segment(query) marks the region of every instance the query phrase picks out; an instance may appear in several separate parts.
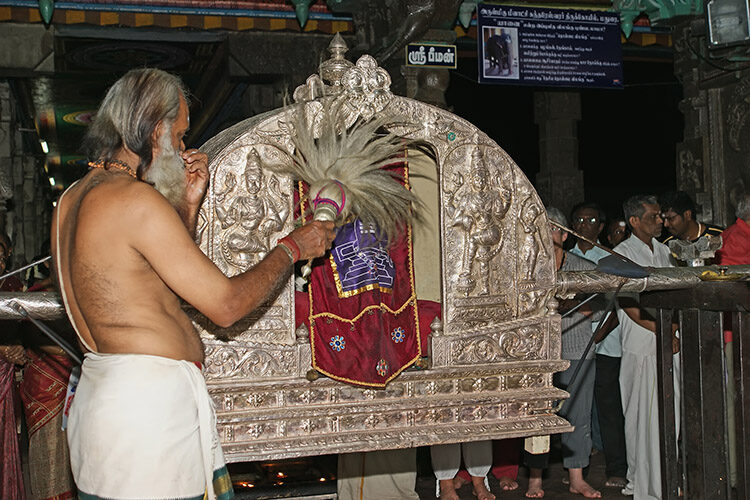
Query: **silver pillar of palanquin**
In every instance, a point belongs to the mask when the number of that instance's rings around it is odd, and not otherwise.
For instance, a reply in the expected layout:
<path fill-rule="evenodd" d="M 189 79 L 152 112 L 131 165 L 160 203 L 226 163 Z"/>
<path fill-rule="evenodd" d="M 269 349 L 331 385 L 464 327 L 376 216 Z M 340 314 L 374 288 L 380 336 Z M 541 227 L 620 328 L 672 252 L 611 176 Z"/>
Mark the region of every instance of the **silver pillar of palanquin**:
<path fill-rule="evenodd" d="M 30 316 L 44 321 L 61 319 L 65 317 L 65 312 L 60 295 L 54 292 L 34 292 L 30 293 L 22 292 L 0 292 L 0 320 L 20 320 L 25 319 L 23 315 L 16 307 L 20 306 L 28 312 Z"/>
<path fill-rule="evenodd" d="M 650 275 L 645 278 L 625 278 L 597 271 L 579 271 L 557 272 L 556 295 L 563 297 L 580 293 L 613 292 L 622 284 L 621 291 L 634 292 L 689 288 L 703 281 L 700 276 L 707 270 L 719 274 L 721 268 L 714 266 L 704 267 L 681 267 L 652 269 Z M 52 320 L 64 318 L 65 314 L 60 295 L 53 292 L 37 292 L 33 293 L 13 292 L 0 292 L 0 320 L 23 320 L 23 315 L 13 306 L 18 303 L 34 318 L 42 320 Z M 725 274 L 734 275 L 739 279 L 750 280 L 750 265 L 726 267 Z"/>
<path fill-rule="evenodd" d="M 634 292 L 690 288 L 702 282 L 701 276 L 707 271 L 715 273 L 714 277 L 724 271 L 725 276 L 719 278 L 727 279 L 734 276 L 738 279 L 750 280 L 750 265 L 742 266 L 728 266 L 723 268 L 718 266 L 658 268 L 647 269 L 652 273 L 646 278 L 625 278 L 597 271 L 580 271 L 558 272 L 556 283 L 556 295 L 563 297 L 578 293 L 613 292 L 622 284 L 621 291 Z M 703 276 L 710 280 L 711 276 Z"/>

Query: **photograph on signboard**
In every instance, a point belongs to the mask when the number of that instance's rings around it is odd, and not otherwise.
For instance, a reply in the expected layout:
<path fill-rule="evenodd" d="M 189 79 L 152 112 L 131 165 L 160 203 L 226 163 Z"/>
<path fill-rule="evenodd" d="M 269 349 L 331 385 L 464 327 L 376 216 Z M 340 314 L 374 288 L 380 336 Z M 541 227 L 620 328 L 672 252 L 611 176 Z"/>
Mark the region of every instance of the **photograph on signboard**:
<path fill-rule="evenodd" d="M 488 78 L 519 79 L 518 56 L 518 30 L 515 28 L 505 28 L 483 27 L 483 45 L 484 49 L 483 68 L 483 77 Z"/>

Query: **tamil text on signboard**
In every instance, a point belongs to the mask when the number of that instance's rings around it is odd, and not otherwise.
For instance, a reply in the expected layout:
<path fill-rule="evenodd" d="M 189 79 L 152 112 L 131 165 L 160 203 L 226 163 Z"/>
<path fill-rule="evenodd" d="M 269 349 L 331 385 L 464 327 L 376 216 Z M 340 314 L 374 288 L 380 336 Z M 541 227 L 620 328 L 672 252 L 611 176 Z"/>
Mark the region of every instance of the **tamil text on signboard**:
<path fill-rule="evenodd" d="M 478 4 L 478 45 L 479 79 L 481 83 L 545 86 L 618 88 L 623 86 L 619 15 L 614 12 L 522 7 Z"/>
<path fill-rule="evenodd" d="M 432 67 L 449 68 L 456 68 L 456 45 L 432 44 L 421 44 L 415 43 L 407 45 L 406 54 L 406 66 Z"/>

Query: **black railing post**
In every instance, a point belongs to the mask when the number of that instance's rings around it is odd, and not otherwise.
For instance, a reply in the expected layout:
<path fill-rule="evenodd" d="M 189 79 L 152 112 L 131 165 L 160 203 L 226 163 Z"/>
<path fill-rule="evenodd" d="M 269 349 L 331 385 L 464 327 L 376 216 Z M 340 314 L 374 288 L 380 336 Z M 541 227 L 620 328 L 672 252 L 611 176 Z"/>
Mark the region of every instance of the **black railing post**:
<path fill-rule="evenodd" d="M 750 362 L 750 343 L 743 341 L 743 332 L 749 330 L 750 286 L 747 282 L 706 282 L 689 289 L 642 293 L 641 306 L 657 308 L 657 355 L 662 483 L 663 499 L 692 498 L 718 499 L 745 498 L 750 478 L 750 396 L 745 396 L 745 390 L 750 388 L 750 368 L 745 366 L 745 361 Z M 672 318 L 675 310 L 680 312 L 680 365 L 675 367 L 671 354 Z M 726 359 L 722 316 L 725 311 L 731 311 L 734 342 L 733 360 Z M 675 368 L 680 370 L 681 424 L 676 435 L 672 374 Z M 734 427 L 727 412 L 729 396 L 726 373 L 727 363 L 734 363 Z M 730 454 L 737 467 L 737 481 L 733 488 L 730 484 Z M 736 452 L 732 453 L 729 444 L 731 428 L 736 434 Z M 676 437 L 680 438 L 681 461 L 675 448 Z"/>
<path fill-rule="evenodd" d="M 737 499 L 743 499 L 748 498 L 748 485 L 750 485 L 750 397 L 744 397 L 750 387 L 750 370 L 745 361 L 750 362 L 750 341 L 745 341 L 745 335 L 750 333 L 750 315 L 746 312 L 736 312 L 732 313 L 733 344 L 734 350 L 733 354 L 735 390 L 735 426 L 737 442 Z"/>
<path fill-rule="evenodd" d="M 677 449 L 677 438 L 675 422 L 674 391 L 672 380 L 675 367 L 673 366 L 672 333 L 671 325 L 674 316 L 671 309 L 658 309 L 657 326 L 660 333 L 656 338 L 657 372 L 657 386 L 660 406 L 659 431 L 660 448 L 662 457 L 661 464 L 662 490 L 663 500 L 678 499 L 682 475 L 679 464 Z"/>

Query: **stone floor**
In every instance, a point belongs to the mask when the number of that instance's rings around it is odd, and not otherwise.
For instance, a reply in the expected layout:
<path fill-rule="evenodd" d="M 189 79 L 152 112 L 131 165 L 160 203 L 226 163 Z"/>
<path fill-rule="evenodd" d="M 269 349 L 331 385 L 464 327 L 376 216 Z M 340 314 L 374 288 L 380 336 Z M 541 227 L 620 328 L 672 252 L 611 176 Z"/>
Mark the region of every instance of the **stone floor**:
<path fill-rule="evenodd" d="M 238 500 L 295 499 L 335 499 L 336 483 L 335 478 L 337 457 L 333 455 L 262 463 L 230 464 L 230 471 L 235 483 L 235 491 Z M 553 448 L 549 467 L 544 480 L 545 498 L 554 499 L 580 499 L 582 496 L 569 493 L 568 486 L 562 483 L 563 478 L 567 476 L 567 472 L 563 469 L 555 439 L 553 437 Z M 418 476 L 416 490 L 420 498 L 426 500 L 435 498 L 435 481 L 430 462 L 429 447 L 418 448 L 417 457 Z M 591 464 L 588 471 L 588 480 L 593 487 L 600 489 L 603 498 L 622 499 L 631 498 L 621 494 L 619 489 L 602 487 L 606 480 L 603 453 L 595 453 L 591 458 Z M 498 500 L 523 499 L 528 482 L 526 469 L 522 467 L 519 473 L 519 489 L 509 492 L 501 491 L 498 482 L 494 477 L 490 477 L 490 487 Z M 466 485 L 459 490 L 460 499 L 475 499 L 470 486 Z M 242 488 L 249 482 L 255 485 L 251 488 Z"/>
<path fill-rule="evenodd" d="M 582 499 L 582 496 L 570 493 L 567 486 L 561 482 L 567 474 L 560 461 L 553 453 L 550 466 L 544 479 L 545 498 L 554 499 Z M 621 494 L 619 489 L 602 487 L 606 480 L 604 459 L 602 453 L 597 453 L 592 456 L 587 479 L 592 486 L 600 490 L 603 498 L 623 499 L 630 498 Z M 526 469 L 522 467 L 519 472 L 519 488 L 514 491 L 506 492 L 501 490 L 498 482 L 494 477 L 490 477 L 490 488 L 499 500 L 523 499 L 528 482 Z M 427 476 L 420 474 L 417 483 L 417 491 L 421 499 L 434 499 L 435 487 L 434 477 Z M 470 485 L 466 485 L 458 491 L 461 500 L 467 500 L 474 499 Z"/>

